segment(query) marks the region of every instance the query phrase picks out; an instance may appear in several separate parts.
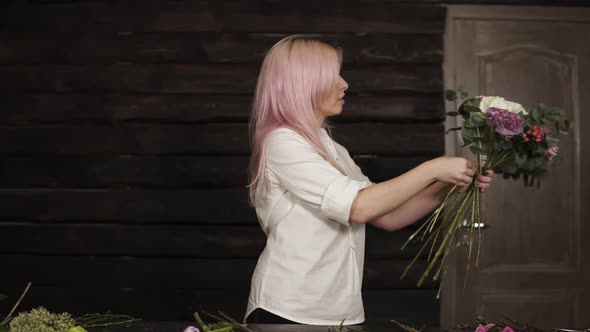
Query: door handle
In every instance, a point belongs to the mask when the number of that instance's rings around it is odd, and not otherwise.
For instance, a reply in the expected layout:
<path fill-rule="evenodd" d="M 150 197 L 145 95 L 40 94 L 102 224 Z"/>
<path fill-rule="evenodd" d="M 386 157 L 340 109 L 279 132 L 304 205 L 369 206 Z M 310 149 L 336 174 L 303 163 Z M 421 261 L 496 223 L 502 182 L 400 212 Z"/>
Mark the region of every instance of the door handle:
<path fill-rule="evenodd" d="M 469 246 L 469 245 L 471 241 L 470 236 L 467 234 L 463 234 L 460 243 L 461 246 Z M 461 227 L 467 230 L 472 228 L 471 227 L 471 223 L 466 219 L 462 223 Z M 479 229 L 484 229 L 488 227 L 487 224 L 483 223 L 474 223 L 473 227 Z"/>
<path fill-rule="evenodd" d="M 487 224 L 483 223 L 477 223 L 477 222 L 473 224 L 474 229 L 475 228 L 479 228 L 483 229 L 488 227 Z M 461 227 L 466 228 L 471 228 L 471 223 L 466 219 L 464 219 Z"/>

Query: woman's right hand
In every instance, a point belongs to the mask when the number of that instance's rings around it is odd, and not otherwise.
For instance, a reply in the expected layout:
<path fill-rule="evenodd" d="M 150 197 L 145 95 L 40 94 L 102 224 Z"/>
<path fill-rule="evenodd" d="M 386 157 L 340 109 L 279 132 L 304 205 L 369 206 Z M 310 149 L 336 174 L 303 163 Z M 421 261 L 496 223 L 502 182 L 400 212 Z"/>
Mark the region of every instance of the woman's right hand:
<path fill-rule="evenodd" d="M 462 187 L 466 187 L 471 184 L 476 170 L 474 165 L 467 159 L 459 157 L 440 157 L 433 160 L 435 174 L 435 178 L 440 181 L 453 184 Z"/>

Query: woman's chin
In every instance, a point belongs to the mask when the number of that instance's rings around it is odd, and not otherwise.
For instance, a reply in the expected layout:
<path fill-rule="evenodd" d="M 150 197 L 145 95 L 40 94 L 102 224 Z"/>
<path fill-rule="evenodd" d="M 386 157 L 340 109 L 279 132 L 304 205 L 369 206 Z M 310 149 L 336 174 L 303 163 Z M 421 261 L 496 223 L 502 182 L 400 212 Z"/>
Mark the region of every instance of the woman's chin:
<path fill-rule="evenodd" d="M 332 115 L 340 115 L 342 113 L 343 109 L 343 107 L 341 106 L 339 107 L 334 109 L 332 113 L 334 114 Z"/>

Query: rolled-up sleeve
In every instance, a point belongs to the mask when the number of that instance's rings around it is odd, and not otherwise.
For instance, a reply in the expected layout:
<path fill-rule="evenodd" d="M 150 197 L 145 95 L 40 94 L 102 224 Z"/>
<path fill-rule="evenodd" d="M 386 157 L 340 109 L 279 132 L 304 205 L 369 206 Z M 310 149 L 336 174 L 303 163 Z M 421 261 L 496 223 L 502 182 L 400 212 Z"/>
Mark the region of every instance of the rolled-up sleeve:
<path fill-rule="evenodd" d="M 282 128 L 273 131 L 269 136 L 266 146 L 266 156 L 268 171 L 276 180 L 296 197 L 304 202 L 310 207 L 319 211 L 325 216 L 345 225 L 349 225 L 350 212 L 354 200 L 360 190 L 370 185 L 367 181 L 357 181 L 342 173 L 320 155 L 307 140 L 291 129 Z"/>

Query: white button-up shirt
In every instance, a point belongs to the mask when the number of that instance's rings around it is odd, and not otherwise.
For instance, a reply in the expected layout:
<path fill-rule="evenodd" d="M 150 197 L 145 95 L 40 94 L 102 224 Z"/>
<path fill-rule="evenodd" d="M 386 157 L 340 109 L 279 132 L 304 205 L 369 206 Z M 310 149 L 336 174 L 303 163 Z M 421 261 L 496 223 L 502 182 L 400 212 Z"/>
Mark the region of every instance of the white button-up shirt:
<path fill-rule="evenodd" d="M 267 237 L 266 245 L 260 256 L 252 278 L 249 299 L 244 321 L 254 309 L 260 308 L 298 323 L 318 325 L 338 325 L 343 319 L 345 325 L 364 322 L 364 311 L 361 293 L 365 244 L 365 224 L 350 224 L 349 217 L 352 203 L 360 190 L 373 184 L 362 172 L 344 147 L 332 140 L 325 129 L 321 129 L 321 136 L 328 151 L 335 161 L 347 172 L 345 176 L 325 159 L 299 134 L 289 128 L 277 128 L 267 138 L 266 152 L 268 189 L 258 196 L 256 211 L 260 224 Z"/>

